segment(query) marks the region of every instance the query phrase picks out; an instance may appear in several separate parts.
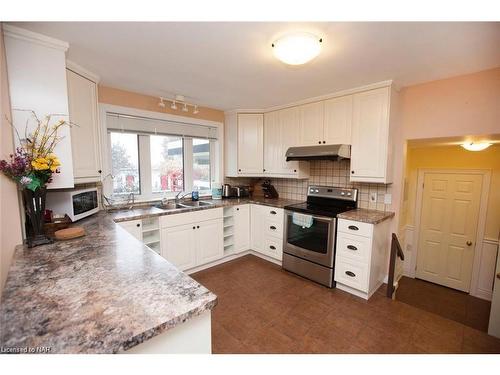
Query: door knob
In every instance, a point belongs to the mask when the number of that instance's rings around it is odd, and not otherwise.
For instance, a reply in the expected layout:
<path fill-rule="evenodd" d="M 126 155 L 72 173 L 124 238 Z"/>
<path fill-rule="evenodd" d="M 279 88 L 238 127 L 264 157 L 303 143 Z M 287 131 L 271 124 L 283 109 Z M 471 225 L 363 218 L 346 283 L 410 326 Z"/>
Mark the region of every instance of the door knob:
<path fill-rule="evenodd" d="M 471 246 L 472 244 L 472 242 L 470 241 L 468 241 L 466 242 L 467 246 Z"/>

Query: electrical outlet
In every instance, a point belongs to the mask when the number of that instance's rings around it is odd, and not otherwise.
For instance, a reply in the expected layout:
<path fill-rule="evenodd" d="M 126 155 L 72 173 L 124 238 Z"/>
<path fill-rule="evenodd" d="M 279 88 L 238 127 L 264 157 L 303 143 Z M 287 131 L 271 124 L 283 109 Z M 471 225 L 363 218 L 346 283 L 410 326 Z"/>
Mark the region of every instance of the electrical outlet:
<path fill-rule="evenodd" d="M 369 197 L 369 201 L 372 203 L 376 203 L 377 201 L 377 193 L 375 192 L 371 193 L 370 193 Z"/>
<path fill-rule="evenodd" d="M 392 204 L 392 194 L 385 194 L 384 197 L 384 204 Z"/>

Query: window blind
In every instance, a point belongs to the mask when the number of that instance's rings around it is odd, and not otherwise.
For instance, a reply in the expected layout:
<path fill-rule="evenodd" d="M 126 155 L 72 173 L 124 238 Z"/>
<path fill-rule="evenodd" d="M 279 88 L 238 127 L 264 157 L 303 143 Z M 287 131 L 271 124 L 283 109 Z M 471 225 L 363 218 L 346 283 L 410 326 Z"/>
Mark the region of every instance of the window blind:
<path fill-rule="evenodd" d="M 169 135 L 187 137 L 193 137 L 211 139 L 215 140 L 218 139 L 218 128 L 203 125 L 193 124 L 186 122 L 179 122 L 157 119 L 118 114 L 116 113 L 107 113 L 106 118 L 107 130 L 141 133 L 150 134 Z"/>

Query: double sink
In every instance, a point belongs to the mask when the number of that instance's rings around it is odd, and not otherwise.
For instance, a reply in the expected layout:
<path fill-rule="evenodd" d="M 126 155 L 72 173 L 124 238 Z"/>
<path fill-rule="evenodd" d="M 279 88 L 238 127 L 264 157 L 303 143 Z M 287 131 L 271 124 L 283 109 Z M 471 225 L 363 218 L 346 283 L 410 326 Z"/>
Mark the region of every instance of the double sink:
<path fill-rule="evenodd" d="M 160 209 L 167 210 L 184 209 L 188 208 L 203 207 L 213 206 L 214 204 L 210 202 L 204 201 L 186 201 L 182 202 L 169 202 L 165 204 L 161 203 L 154 206 Z"/>

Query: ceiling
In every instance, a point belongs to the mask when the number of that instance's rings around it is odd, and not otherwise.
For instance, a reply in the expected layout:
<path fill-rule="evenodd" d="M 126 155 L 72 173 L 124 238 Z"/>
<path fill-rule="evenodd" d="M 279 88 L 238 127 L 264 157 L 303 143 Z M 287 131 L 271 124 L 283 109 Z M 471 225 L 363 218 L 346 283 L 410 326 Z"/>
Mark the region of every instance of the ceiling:
<path fill-rule="evenodd" d="M 48 22 L 43 23 L 12 23 L 18 26 L 69 42 L 68 58 L 100 76 L 104 85 L 147 94 L 171 97 L 176 94 L 184 94 L 188 101 L 225 110 L 267 108 L 368 84 L 391 79 L 400 87 L 500 66 L 500 23 L 425 23 L 419 22 L 401 23 L 368 22 L 354 23 L 252 23 L 136 22 Z M 289 31 L 310 31 L 323 38 L 322 52 L 314 61 L 299 67 L 287 66 L 273 57 L 271 45 L 275 38 Z"/>

